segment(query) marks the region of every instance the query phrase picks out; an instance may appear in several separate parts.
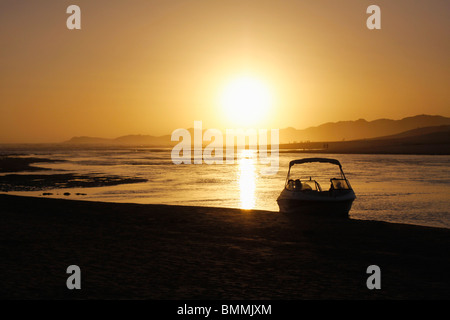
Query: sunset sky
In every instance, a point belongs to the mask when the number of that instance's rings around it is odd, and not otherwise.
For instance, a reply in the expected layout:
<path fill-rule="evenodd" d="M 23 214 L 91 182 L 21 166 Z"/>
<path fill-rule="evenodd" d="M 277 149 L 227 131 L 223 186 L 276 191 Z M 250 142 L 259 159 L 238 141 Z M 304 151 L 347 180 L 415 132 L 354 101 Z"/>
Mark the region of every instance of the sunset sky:
<path fill-rule="evenodd" d="M 397 119 L 423 113 L 450 116 L 450 18 L 450 2 L 446 0 L 413 1 L 311 0 L 215 0 L 47 1 L 1 0 L 0 5 L 0 143 L 19 142 L 60 142 L 81 135 L 112 138 L 128 134 L 165 135 L 176 129 L 193 127 L 194 120 L 203 120 L 203 127 L 220 129 L 251 126 L 266 129 L 292 127 L 300 129 L 332 121 L 387 118 Z M 366 9 L 371 3 L 381 7 L 381 30 L 369 30 L 366 26 Z M 73 3 L 81 8 L 81 30 L 68 30 L 66 8 Z M 238 102 L 239 89 L 254 95 Z M 253 98 L 261 102 L 245 113 L 244 104 L 253 104 Z"/>

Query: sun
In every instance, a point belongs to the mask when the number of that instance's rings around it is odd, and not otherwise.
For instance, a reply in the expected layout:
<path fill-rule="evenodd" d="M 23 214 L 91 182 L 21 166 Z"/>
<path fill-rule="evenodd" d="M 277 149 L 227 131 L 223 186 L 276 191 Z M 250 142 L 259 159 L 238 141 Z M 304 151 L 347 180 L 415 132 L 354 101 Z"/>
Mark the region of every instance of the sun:
<path fill-rule="evenodd" d="M 248 126 L 256 125 L 267 118 L 272 102 L 272 95 L 268 86 L 262 81 L 257 78 L 248 76 L 241 76 L 232 80 L 224 89 L 221 96 L 221 105 L 227 118 L 233 125 Z"/>

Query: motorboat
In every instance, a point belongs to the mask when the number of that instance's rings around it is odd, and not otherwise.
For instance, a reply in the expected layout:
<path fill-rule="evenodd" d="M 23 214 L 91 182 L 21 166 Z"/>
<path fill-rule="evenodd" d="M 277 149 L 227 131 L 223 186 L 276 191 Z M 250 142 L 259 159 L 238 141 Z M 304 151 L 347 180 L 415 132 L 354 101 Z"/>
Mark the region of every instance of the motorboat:
<path fill-rule="evenodd" d="M 321 158 L 304 158 L 290 161 L 289 168 L 284 188 L 277 200 L 280 212 L 289 213 L 306 213 L 325 214 L 335 216 L 343 216 L 348 217 L 348 214 L 356 197 L 355 193 L 345 175 L 339 161 L 335 159 Z M 293 166 L 298 165 L 308 164 L 313 163 L 312 167 L 318 170 L 317 174 L 321 179 L 330 170 L 319 170 L 317 167 L 321 169 L 323 165 L 317 165 L 317 163 L 321 163 L 337 165 L 340 171 L 334 170 L 333 174 L 338 174 L 338 178 L 333 177 L 331 178 L 327 177 L 330 182 L 330 189 L 324 190 L 317 180 L 312 178 L 311 171 L 308 175 L 304 175 L 305 171 L 301 169 L 299 177 L 293 175 Z"/>

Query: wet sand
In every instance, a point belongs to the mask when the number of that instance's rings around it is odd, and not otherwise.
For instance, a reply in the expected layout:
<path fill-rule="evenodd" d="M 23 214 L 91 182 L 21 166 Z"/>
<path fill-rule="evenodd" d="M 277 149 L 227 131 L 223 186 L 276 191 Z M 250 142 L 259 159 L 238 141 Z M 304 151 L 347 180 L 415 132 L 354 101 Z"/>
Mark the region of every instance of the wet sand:
<path fill-rule="evenodd" d="M 103 203 L 59 199 L 37 198 L 0 195 L 0 297 L 4 299 L 291 299 L 450 299 L 450 230 L 380 222 L 305 216 L 291 216 L 272 212 L 217 208 Z M 369 290 L 366 285 L 367 276 L 366 270 L 369 265 L 378 265 L 381 269 L 381 290 Z M 81 290 L 68 290 L 66 268 L 74 264 L 81 268 Z"/>
<path fill-rule="evenodd" d="M 38 163 L 47 163 L 64 162 L 61 160 L 54 160 L 41 158 L 29 157 L 16 157 L 12 155 L 8 156 L 0 156 L 0 172 L 9 172 L 32 171 L 42 171 L 47 169 L 38 167 L 31 165 Z"/>
<path fill-rule="evenodd" d="M 42 191 L 54 189 L 75 188 L 84 188 L 119 185 L 124 184 L 146 182 L 147 179 L 132 177 L 126 177 L 114 175 L 107 176 L 99 174 L 92 174 L 86 175 L 70 173 L 50 173 L 54 170 L 33 166 L 30 164 L 64 162 L 63 160 L 54 160 L 50 159 L 29 157 L 23 158 L 11 156 L 4 156 L 0 158 L 0 173 L 9 173 L 0 175 L 0 192 L 21 191 Z M 34 171 L 46 171 L 42 174 L 26 173 L 23 172 L 32 172 Z M 42 193 L 49 195 L 48 193 Z"/>

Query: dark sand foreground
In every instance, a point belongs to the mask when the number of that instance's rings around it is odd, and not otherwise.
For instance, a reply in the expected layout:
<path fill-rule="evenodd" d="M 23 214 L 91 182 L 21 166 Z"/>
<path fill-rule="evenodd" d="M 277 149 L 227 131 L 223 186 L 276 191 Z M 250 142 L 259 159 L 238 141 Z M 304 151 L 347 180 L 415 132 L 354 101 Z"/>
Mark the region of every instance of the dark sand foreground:
<path fill-rule="evenodd" d="M 0 195 L 0 296 L 4 299 L 71 299 L 75 298 L 128 299 L 450 299 L 450 230 L 379 222 L 305 217 L 294 217 L 272 212 L 211 208 L 102 203 Z M 68 290 L 66 286 L 66 268 L 73 263 L 81 268 L 81 290 Z M 381 290 L 370 290 L 366 287 L 367 267 L 374 264 L 381 268 Z"/>

